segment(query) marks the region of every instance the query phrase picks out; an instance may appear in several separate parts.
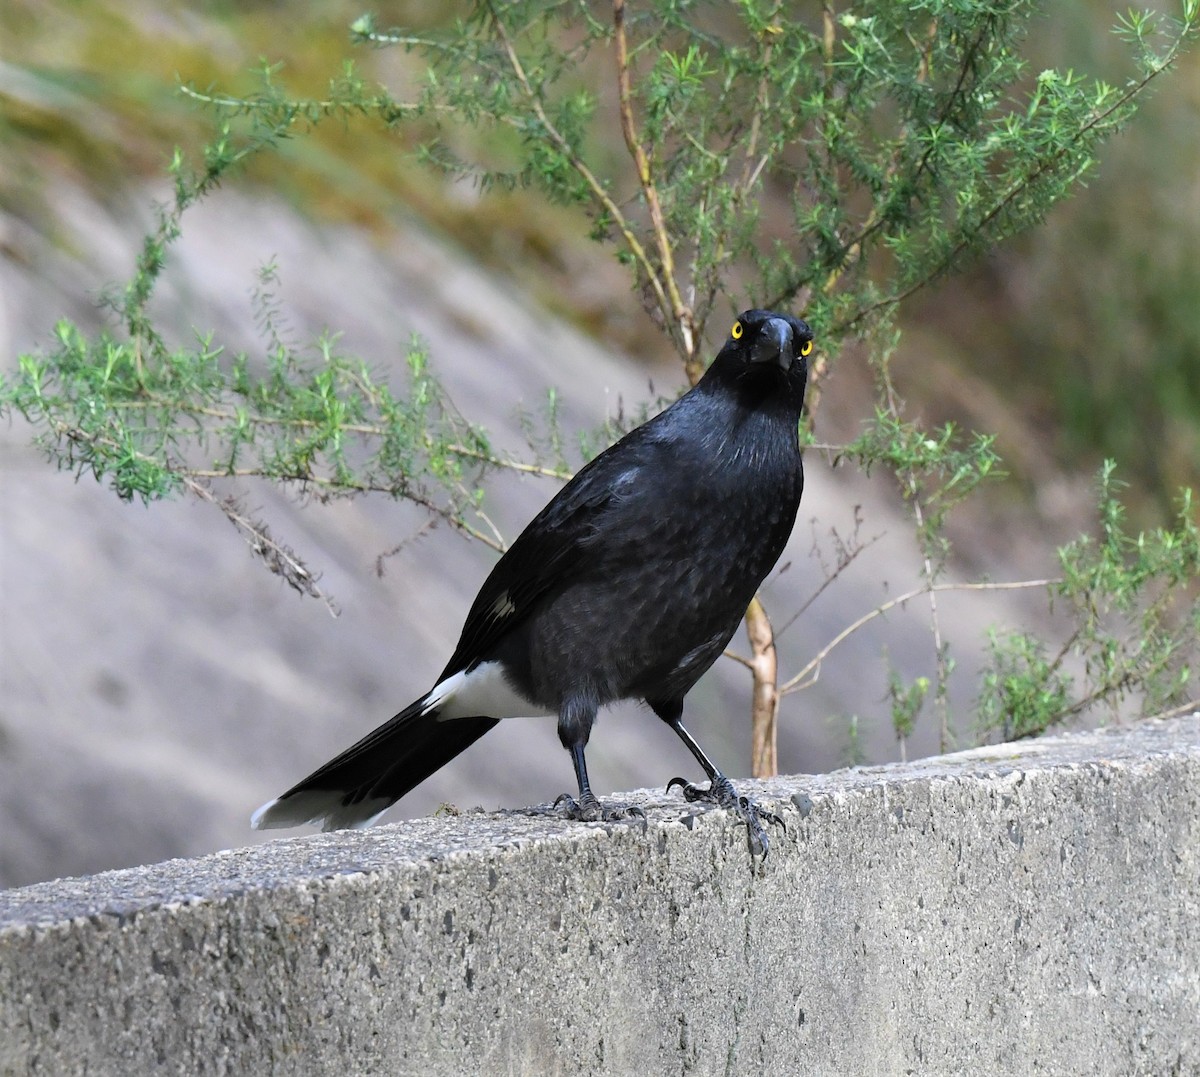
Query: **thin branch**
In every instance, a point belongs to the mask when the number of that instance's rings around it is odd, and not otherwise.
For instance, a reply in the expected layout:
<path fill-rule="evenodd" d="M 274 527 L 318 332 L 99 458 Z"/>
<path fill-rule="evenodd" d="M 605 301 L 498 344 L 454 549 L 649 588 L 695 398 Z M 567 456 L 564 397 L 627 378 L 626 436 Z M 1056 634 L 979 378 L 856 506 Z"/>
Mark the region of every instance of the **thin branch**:
<path fill-rule="evenodd" d="M 489 528 L 495 541 L 493 548 L 502 553 L 507 550 L 507 544 L 504 539 L 502 534 L 488 515 L 481 509 L 475 509 L 476 514 Z"/>
<path fill-rule="evenodd" d="M 1089 694 L 1057 714 L 1048 724 L 1058 724 L 1081 713 L 1094 704 L 1099 702 L 1114 692 L 1120 693 L 1116 702 L 1123 698 L 1126 690 L 1137 682 L 1138 676 L 1133 670 L 1127 670 L 1114 679 L 1104 680 Z"/>
<path fill-rule="evenodd" d="M 497 34 L 515 76 L 529 104 L 551 144 L 560 152 L 587 186 L 593 197 L 618 228 L 630 252 L 644 273 L 647 282 L 664 314 L 670 314 L 673 308 L 654 269 L 654 265 L 628 220 L 604 186 L 548 117 L 540 99 L 530 83 L 506 29 L 500 19 L 493 0 L 486 0 L 487 7 Z"/>
<path fill-rule="evenodd" d="M 445 451 L 454 455 L 476 460 L 486 465 L 522 473 L 564 481 L 570 480 L 574 473 L 565 469 L 526 463 L 506 458 L 498 457 L 459 445 L 445 446 Z"/>
<path fill-rule="evenodd" d="M 987 582 L 926 584 L 882 604 L 861 617 L 841 631 L 823 648 L 794 676 L 780 687 L 781 695 L 808 688 L 817 682 L 822 663 L 834 649 L 864 626 L 895 608 L 929 592 L 958 591 L 1011 590 L 1053 586 L 1062 582 L 1060 578 L 1043 579 L 997 583 Z"/>
<path fill-rule="evenodd" d="M 670 306 L 664 312 L 670 315 L 674 326 L 678 329 L 683 348 L 685 364 L 689 366 L 689 378 L 695 382 L 691 371 L 698 345 L 694 331 L 692 311 L 682 300 L 675 277 L 674 258 L 670 234 L 665 221 L 657 188 L 652 175 L 650 160 L 637 134 L 633 110 L 633 97 L 630 79 L 628 45 L 625 30 L 625 0 L 613 0 L 614 47 L 616 59 L 620 122 L 625 144 L 634 162 L 638 178 L 649 213 L 660 261 L 662 286 L 655 291 L 665 290 Z"/>
<path fill-rule="evenodd" d="M 280 482 L 295 482 L 303 488 L 309 486 L 328 491 L 334 496 L 341 494 L 380 493 L 415 504 L 440 517 L 457 530 L 500 553 L 505 551 L 502 543 L 471 525 L 452 511 L 413 489 L 402 485 L 343 479 L 332 479 L 326 476 L 305 473 L 281 474 L 263 467 L 229 469 L 179 469 L 176 474 L 206 479 L 231 478 L 260 478 Z"/>
<path fill-rule="evenodd" d="M 733 660 L 753 672 L 754 667 L 753 662 L 749 658 L 727 649 L 723 652 L 723 656 Z"/>
<path fill-rule="evenodd" d="M 1193 698 L 1187 702 L 1166 710 L 1147 716 L 1143 720 L 1162 720 L 1184 714 L 1196 712 L 1200 712 L 1200 698 Z"/>
<path fill-rule="evenodd" d="M 872 537 L 841 558 L 836 568 L 832 573 L 828 573 L 821 584 L 803 603 L 783 625 L 775 630 L 776 640 L 797 621 L 820 596 L 842 573 L 858 556 L 882 537 L 882 533 Z"/>
<path fill-rule="evenodd" d="M 186 474 L 180 474 L 180 480 L 188 491 L 196 497 L 217 507 L 242 535 L 254 554 L 264 562 L 271 572 L 279 576 L 296 591 L 322 600 L 332 616 L 337 616 L 339 611 L 332 598 L 318 584 L 319 576 L 311 572 L 291 547 L 273 538 L 266 524 L 245 514 L 236 500 L 231 497 L 220 498 L 204 483 Z"/>
<path fill-rule="evenodd" d="M 402 117 L 418 117 L 427 113 L 437 113 L 460 117 L 461 109 L 454 105 L 437 102 L 411 102 L 399 101 L 384 92 L 352 104 L 332 99 L 301 98 L 277 101 L 268 96 L 258 95 L 243 98 L 227 94 L 216 95 L 199 91 L 185 84 L 180 84 L 179 91 L 198 102 L 239 115 L 272 115 L 281 128 L 291 127 L 298 119 L 313 123 L 319 116 L 349 116 L 374 112 L 386 122 Z M 518 130 L 525 130 L 516 116 L 493 116 L 489 118 Z M 492 70 L 488 65 L 476 60 L 481 68 Z"/>
<path fill-rule="evenodd" d="M 282 483 L 291 482 L 328 491 L 332 496 L 348 493 L 383 493 L 393 498 L 407 500 L 440 517 L 461 533 L 479 541 L 500 553 L 504 552 L 503 544 L 472 526 L 445 506 L 440 505 L 411 487 L 396 483 L 390 484 L 331 478 L 310 473 L 285 474 L 262 467 L 213 469 L 189 467 L 176 461 L 163 461 L 133 450 L 132 457 L 139 462 L 165 468 L 168 473 L 190 489 L 192 481 L 232 478 L 260 478 Z M 73 441 L 86 442 L 112 450 L 128 451 L 113 439 L 90 433 L 53 419 L 49 423 L 51 430 L 58 436 Z"/>
<path fill-rule="evenodd" d="M 939 749 L 943 752 L 947 750 L 949 738 L 949 725 L 947 691 L 948 670 L 946 664 L 946 651 L 942 635 L 935 588 L 929 591 L 930 622 L 934 645 L 937 680 L 935 699 L 939 725 Z M 912 502 L 918 536 L 923 536 L 925 523 L 922 502 L 910 472 L 908 479 L 912 495 Z M 927 542 L 921 540 L 923 573 L 931 581 L 935 578 L 934 567 L 928 549 Z"/>
<path fill-rule="evenodd" d="M 318 429 L 327 425 L 316 420 L 293 417 L 277 417 L 258 414 L 240 414 L 236 411 L 173 400 L 165 401 L 154 394 L 148 394 L 147 399 L 113 402 L 109 406 L 114 410 L 135 410 L 153 408 L 169 408 L 186 415 L 201 416 L 231 423 L 243 421 L 255 426 L 279 427 L 303 429 Z M 460 444 L 450 444 L 442 447 L 449 454 L 478 461 L 486 466 L 565 481 L 570 479 L 574 473 L 564 469 L 527 463 L 493 455 Z M 384 438 L 388 432 L 384 427 L 376 424 L 345 423 L 338 426 L 339 431 L 367 437 Z"/>

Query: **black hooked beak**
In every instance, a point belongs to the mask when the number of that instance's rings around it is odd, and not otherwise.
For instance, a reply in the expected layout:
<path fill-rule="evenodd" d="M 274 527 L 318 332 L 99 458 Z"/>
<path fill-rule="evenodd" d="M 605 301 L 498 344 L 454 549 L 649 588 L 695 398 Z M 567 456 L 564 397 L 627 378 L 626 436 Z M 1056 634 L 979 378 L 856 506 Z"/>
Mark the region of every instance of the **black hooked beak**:
<path fill-rule="evenodd" d="M 776 362 L 785 371 L 789 370 L 795 358 L 795 346 L 791 325 L 784 318 L 774 317 L 767 320 L 759 329 L 750 357 L 752 362 Z"/>

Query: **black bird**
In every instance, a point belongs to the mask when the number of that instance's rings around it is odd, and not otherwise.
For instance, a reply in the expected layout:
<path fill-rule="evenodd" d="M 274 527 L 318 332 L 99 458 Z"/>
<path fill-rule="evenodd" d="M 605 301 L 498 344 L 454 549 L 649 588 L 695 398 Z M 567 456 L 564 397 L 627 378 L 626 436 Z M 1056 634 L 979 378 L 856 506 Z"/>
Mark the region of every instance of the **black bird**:
<path fill-rule="evenodd" d="M 601 805 L 590 788 L 584 754 L 599 707 L 623 699 L 641 699 L 681 738 L 710 779 L 707 789 L 673 778 L 689 801 L 704 800 L 735 810 L 748 825 L 753 845 L 766 853 L 765 814 L 738 793 L 681 724 L 684 696 L 728 645 L 752 597 L 785 548 L 798 510 L 804 480 L 798 437 L 813 332 L 801 319 L 757 309 L 740 314 L 719 354 L 694 389 L 584 466 L 531 522 L 495 565 L 469 611 L 457 648 L 431 691 L 253 815 L 252 826 L 260 829 L 319 823 L 327 830 L 365 825 L 490 730 L 503 717 L 557 715 L 559 740 L 572 756 L 579 798 L 560 797 L 571 819 L 617 818 L 624 811 Z"/>

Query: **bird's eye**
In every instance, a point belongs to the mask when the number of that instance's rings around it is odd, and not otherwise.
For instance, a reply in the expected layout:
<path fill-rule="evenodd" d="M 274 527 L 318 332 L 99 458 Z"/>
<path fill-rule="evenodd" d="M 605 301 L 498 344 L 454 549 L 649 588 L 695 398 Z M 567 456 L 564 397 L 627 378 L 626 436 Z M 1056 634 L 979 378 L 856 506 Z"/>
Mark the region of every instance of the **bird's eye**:
<path fill-rule="evenodd" d="M 802 357 L 806 357 L 813 351 L 813 340 L 808 340 L 800 347 L 800 354 Z"/>
<path fill-rule="evenodd" d="M 740 339 L 743 335 L 744 330 L 741 322 L 736 320 L 731 329 L 731 335 L 732 339 L 736 340 Z"/>

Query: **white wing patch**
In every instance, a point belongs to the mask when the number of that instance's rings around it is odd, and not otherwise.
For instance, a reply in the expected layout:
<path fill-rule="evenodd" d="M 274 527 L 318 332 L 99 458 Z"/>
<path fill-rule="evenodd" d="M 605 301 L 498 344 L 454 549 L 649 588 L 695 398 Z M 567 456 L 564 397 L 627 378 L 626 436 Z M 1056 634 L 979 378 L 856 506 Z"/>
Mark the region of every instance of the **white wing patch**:
<path fill-rule="evenodd" d="M 502 664 L 493 661 L 480 664 L 469 672 L 460 672 L 445 679 L 432 690 L 427 698 L 426 710 L 439 707 L 438 721 L 469 717 L 515 718 L 552 715 L 554 712 L 529 700 L 513 688 L 504 675 Z"/>
<path fill-rule="evenodd" d="M 501 593 L 491 606 L 489 612 L 492 618 L 499 620 L 506 618 L 516 611 L 515 605 L 512 601 L 509 593 L 506 591 Z"/>

